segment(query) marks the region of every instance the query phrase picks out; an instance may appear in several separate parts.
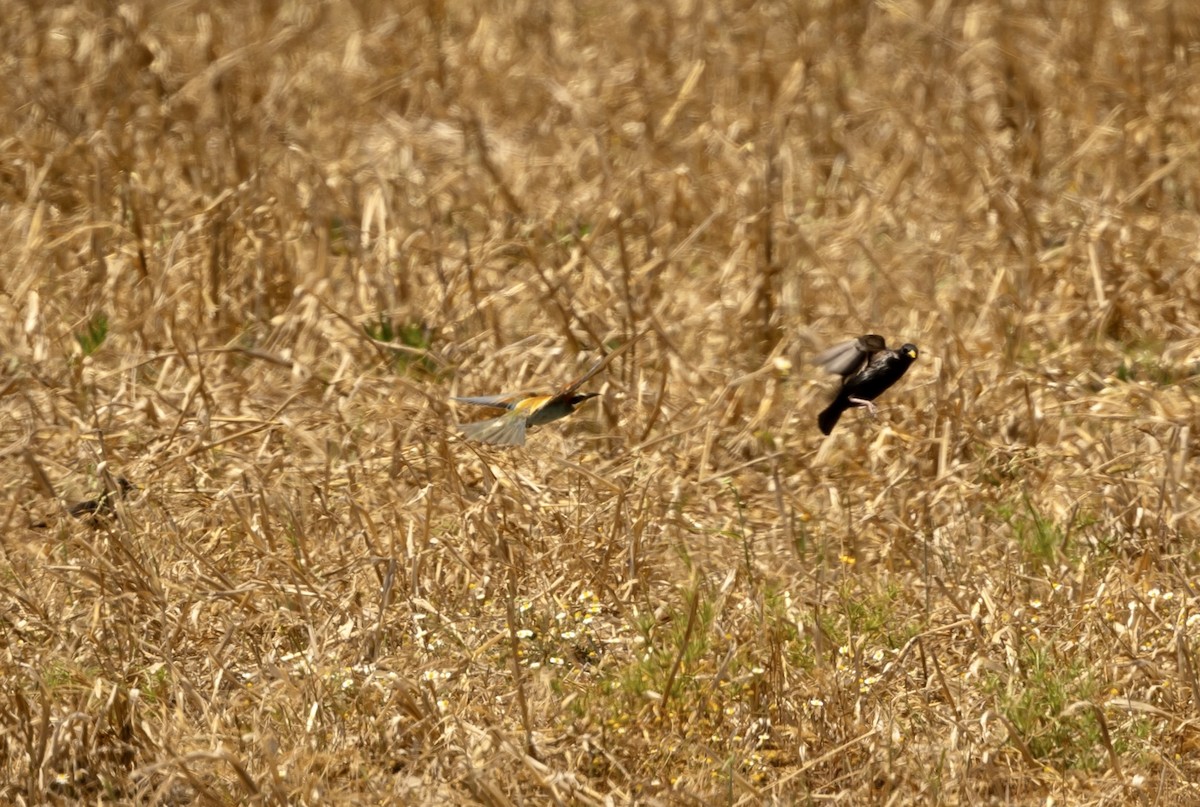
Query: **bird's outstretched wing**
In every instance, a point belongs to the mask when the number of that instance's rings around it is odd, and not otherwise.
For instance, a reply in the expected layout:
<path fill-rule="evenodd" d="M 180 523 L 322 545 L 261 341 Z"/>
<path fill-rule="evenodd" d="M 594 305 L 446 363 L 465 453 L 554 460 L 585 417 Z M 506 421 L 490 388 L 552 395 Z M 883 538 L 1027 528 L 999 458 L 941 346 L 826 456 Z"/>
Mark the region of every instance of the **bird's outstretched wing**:
<path fill-rule="evenodd" d="M 853 375 L 863 368 L 874 354 L 886 350 L 885 338 L 877 334 L 868 334 L 833 346 L 818 354 L 813 361 L 830 372 L 840 375 L 845 378 Z"/>
<path fill-rule="evenodd" d="M 468 438 L 495 445 L 521 446 L 525 444 L 526 421 L 526 413 L 518 411 L 510 411 L 498 417 L 460 425 L 461 432 Z"/>

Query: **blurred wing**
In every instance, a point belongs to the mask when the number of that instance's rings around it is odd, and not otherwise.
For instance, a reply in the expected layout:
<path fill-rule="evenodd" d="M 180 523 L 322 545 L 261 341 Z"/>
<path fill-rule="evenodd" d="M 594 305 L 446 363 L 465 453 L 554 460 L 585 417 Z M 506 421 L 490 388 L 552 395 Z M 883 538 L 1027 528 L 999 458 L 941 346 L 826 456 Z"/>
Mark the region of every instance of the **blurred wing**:
<path fill-rule="evenodd" d="M 497 445 L 520 446 L 525 445 L 526 416 L 519 412 L 511 412 L 496 418 L 460 425 L 461 432 L 469 438 L 482 442 Z"/>
<path fill-rule="evenodd" d="M 829 372 L 848 377 L 858 372 L 875 353 L 886 349 L 885 339 L 877 334 L 868 334 L 858 338 L 832 346 L 814 357 L 814 363 L 822 366 Z"/>
<path fill-rule="evenodd" d="M 859 340 L 851 340 L 831 347 L 816 355 L 813 361 L 829 372 L 844 376 L 852 375 L 862 367 L 866 360 L 867 356 L 859 347 Z"/>
<path fill-rule="evenodd" d="M 580 387 L 607 366 L 611 361 L 624 352 L 639 340 L 647 331 L 643 330 L 628 341 L 599 360 L 582 375 L 561 389 L 558 395 L 565 396 L 572 394 Z"/>

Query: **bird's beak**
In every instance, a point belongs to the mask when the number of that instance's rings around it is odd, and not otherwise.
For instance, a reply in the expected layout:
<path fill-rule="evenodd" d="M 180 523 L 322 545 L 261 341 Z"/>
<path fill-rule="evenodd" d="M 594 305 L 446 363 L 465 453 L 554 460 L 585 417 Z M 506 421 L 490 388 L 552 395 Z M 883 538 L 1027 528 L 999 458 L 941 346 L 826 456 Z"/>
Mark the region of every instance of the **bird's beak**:
<path fill-rule="evenodd" d="M 907 356 L 911 359 L 916 359 L 918 354 L 916 349 L 911 348 L 906 351 Z"/>

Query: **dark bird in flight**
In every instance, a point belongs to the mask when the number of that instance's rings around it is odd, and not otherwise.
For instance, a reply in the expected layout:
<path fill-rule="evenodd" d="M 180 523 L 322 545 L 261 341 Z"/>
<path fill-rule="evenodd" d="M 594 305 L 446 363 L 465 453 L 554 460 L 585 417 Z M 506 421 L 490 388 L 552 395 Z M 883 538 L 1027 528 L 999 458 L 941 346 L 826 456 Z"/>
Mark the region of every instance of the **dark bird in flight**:
<path fill-rule="evenodd" d="M 814 360 L 828 371 L 843 376 L 843 383 L 833 401 L 818 415 L 818 425 L 823 434 L 829 435 L 843 412 L 852 407 L 866 407 L 873 417 L 877 413 L 873 401 L 903 376 L 918 355 L 917 347 L 910 343 L 903 344 L 898 350 L 889 350 L 882 335 L 868 334 L 832 347 L 817 355 Z"/>
<path fill-rule="evenodd" d="M 114 478 L 117 487 L 113 490 L 105 490 L 94 498 L 70 504 L 66 508 L 67 513 L 75 518 L 95 524 L 100 519 L 106 520 L 114 518 L 116 514 L 115 503 L 116 499 L 125 497 L 139 488 L 123 476 Z M 31 529 L 44 529 L 49 525 L 44 521 L 39 521 L 30 525 Z"/>
<path fill-rule="evenodd" d="M 104 491 L 95 498 L 75 503 L 68 507 L 69 514 L 76 518 L 83 519 L 99 517 L 110 518 L 115 515 L 115 509 L 114 502 L 116 498 L 124 498 L 129 494 L 137 490 L 136 486 L 124 477 L 116 477 L 117 491 Z"/>

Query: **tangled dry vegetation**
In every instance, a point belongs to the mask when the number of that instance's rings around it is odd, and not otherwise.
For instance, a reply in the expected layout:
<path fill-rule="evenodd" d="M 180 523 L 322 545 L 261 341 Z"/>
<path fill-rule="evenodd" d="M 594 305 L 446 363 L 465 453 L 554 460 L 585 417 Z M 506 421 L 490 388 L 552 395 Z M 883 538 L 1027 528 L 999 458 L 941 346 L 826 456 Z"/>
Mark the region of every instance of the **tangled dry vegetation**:
<path fill-rule="evenodd" d="M 1188 2 L 631 2 L 326 2 L 3 3 L 0 144 L 0 436 L 3 536 L 0 558 L 0 801 L 176 804 L 557 803 L 1196 804 L 1200 777 L 1200 571 L 1196 463 L 1200 290 L 1200 16 Z M 499 450 L 462 441 L 451 396 L 561 383 L 643 328 L 649 333 L 588 387 L 603 394 L 572 418 L 534 431 L 526 449 Z M 873 420 L 855 411 L 824 441 L 814 419 L 833 387 L 804 361 L 822 345 L 867 330 L 918 343 L 924 354 Z M 62 510 L 124 474 L 140 487 L 107 522 L 80 523 Z"/>

